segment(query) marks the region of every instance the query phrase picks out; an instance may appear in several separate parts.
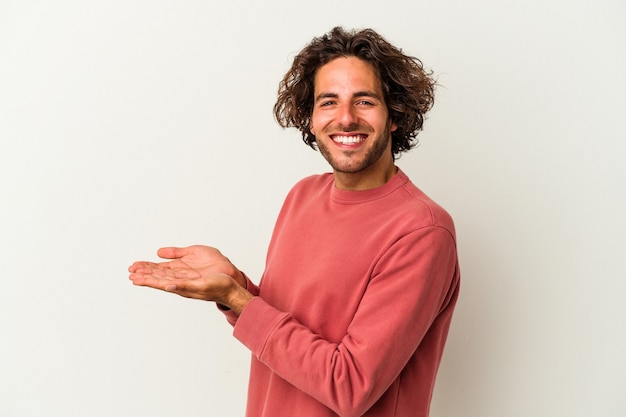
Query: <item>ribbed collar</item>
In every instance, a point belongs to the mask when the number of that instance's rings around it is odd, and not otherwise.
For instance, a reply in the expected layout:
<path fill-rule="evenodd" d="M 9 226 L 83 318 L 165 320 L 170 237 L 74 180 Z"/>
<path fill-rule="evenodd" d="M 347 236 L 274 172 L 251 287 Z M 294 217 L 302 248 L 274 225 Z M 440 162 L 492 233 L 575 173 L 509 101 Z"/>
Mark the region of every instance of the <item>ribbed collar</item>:
<path fill-rule="evenodd" d="M 406 184 L 409 180 L 405 173 L 398 167 L 397 173 L 385 184 L 379 187 L 372 189 L 356 191 L 336 189 L 333 180 L 331 187 L 331 200 L 339 204 L 358 204 L 379 199 L 385 197 Z"/>

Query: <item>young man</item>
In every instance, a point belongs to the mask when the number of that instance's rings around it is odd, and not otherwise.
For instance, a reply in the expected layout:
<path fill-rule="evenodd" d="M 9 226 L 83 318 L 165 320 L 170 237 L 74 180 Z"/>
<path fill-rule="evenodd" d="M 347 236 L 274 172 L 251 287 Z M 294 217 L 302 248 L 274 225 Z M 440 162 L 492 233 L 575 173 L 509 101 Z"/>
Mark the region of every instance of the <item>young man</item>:
<path fill-rule="evenodd" d="M 290 191 L 280 212 L 268 251 L 266 268 L 258 287 L 214 247 L 160 248 L 158 256 L 172 261 L 159 263 L 137 262 L 130 267 L 132 283 L 172 292 L 187 297 L 215 301 L 234 327 L 234 336 L 252 351 L 247 411 L 248 417 L 341 416 L 413 417 L 427 416 L 435 379 L 458 294 L 459 276 L 454 227 L 449 215 L 423 193 L 393 164 L 396 155 L 411 148 L 433 101 L 434 82 L 417 59 L 405 55 L 370 29 L 351 33 L 339 28 L 311 41 L 296 58 L 280 85 L 275 115 L 282 127 L 297 127 L 308 145 L 319 150 L 332 167 L 332 173 L 304 178 Z"/>

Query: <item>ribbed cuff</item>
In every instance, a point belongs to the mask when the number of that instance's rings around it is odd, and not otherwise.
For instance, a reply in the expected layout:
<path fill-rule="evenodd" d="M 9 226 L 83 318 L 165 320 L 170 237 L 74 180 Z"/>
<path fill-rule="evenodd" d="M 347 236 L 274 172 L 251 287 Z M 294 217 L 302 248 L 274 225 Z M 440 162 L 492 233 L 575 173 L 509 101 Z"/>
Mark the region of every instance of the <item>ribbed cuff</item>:
<path fill-rule="evenodd" d="M 257 358 L 260 358 L 269 337 L 278 324 L 288 318 L 288 314 L 277 310 L 268 304 L 260 297 L 254 297 L 246 306 L 237 321 L 233 333 L 234 337 L 247 347 Z"/>

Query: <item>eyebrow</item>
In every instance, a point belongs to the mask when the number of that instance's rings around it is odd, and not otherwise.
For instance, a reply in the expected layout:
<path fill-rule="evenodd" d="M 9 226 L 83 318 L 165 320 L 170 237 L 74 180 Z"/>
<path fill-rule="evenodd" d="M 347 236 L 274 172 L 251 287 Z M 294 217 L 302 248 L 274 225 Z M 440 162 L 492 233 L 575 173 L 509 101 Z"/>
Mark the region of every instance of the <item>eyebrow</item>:
<path fill-rule="evenodd" d="M 366 90 L 364 91 L 360 91 L 356 92 L 351 96 L 354 98 L 365 97 L 369 97 L 382 101 L 382 99 L 379 94 L 376 93 L 372 91 Z M 328 98 L 339 98 L 338 94 L 328 92 L 330 93 L 322 93 L 315 97 L 315 102 L 318 102 L 320 100 Z"/>

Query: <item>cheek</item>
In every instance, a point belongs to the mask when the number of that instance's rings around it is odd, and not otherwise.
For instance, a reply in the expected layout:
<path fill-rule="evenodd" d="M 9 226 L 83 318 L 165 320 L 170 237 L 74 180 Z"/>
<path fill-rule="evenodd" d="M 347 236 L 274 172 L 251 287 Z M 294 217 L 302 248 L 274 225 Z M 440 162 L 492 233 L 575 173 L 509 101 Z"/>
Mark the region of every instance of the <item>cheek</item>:
<path fill-rule="evenodd" d="M 321 132 L 323 128 L 333 119 L 327 114 L 313 112 L 310 123 L 310 127 L 311 133 L 315 134 L 314 131 Z"/>

